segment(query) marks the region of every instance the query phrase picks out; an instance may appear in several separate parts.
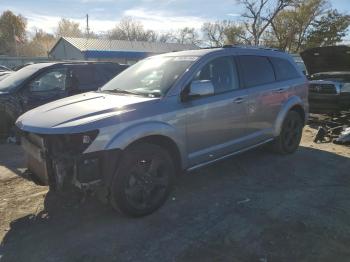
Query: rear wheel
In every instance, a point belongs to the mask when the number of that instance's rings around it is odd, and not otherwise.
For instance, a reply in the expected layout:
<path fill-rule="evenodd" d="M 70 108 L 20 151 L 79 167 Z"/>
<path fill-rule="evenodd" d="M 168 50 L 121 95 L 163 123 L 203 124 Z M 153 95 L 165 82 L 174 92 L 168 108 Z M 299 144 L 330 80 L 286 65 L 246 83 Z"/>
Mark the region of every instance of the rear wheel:
<path fill-rule="evenodd" d="M 114 208 L 127 215 L 134 216 L 145 216 L 155 211 L 165 202 L 168 197 L 173 185 L 175 174 L 175 169 L 173 161 L 168 152 L 159 146 L 145 143 L 136 145 L 129 148 L 125 151 L 113 180 L 111 190 L 111 203 Z"/>
<path fill-rule="evenodd" d="M 282 154 L 289 154 L 294 153 L 297 149 L 299 145 L 301 140 L 303 127 L 303 123 L 302 119 L 298 113 L 294 111 L 290 111 L 287 115 L 283 123 L 282 128 L 280 134 L 273 143 L 273 148 L 275 152 Z"/>

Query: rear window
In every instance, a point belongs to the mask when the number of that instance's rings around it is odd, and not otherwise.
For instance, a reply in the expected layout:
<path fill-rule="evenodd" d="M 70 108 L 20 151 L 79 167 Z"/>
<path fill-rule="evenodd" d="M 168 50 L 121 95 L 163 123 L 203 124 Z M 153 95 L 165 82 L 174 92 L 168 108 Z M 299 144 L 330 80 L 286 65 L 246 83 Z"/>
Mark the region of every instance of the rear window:
<path fill-rule="evenodd" d="M 267 84 L 275 81 L 275 74 L 271 63 L 267 57 L 259 56 L 239 56 L 240 66 L 241 66 L 242 76 L 244 83 L 246 87 L 250 87 Z"/>
<path fill-rule="evenodd" d="M 294 79 L 299 77 L 299 74 L 296 69 L 288 60 L 279 58 L 271 57 L 270 59 L 274 67 L 276 75 L 276 79 L 280 81 Z"/>

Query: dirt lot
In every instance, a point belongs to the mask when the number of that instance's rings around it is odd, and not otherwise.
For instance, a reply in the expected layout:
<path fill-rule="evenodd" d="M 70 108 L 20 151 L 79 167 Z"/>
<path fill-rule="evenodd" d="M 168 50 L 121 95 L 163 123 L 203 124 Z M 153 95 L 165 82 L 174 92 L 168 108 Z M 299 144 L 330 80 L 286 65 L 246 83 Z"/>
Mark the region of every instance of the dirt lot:
<path fill-rule="evenodd" d="M 315 144 L 311 143 L 314 130 L 307 128 L 304 132 L 302 146 L 296 154 L 284 157 L 271 154 L 264 149 L 249 152 L 181 177 L 171 198 L 162 209 L 150 216 L 139 219 L 131 219 L 122 216 L 91 198 L 81 204 L 77 199 L 71 202 L 61 200 L 47 192 L 47 188 L 38 186 L 28 180 L 23 173 L 23 157 L 20 147 L 13 145 L 0 145 L 0 261 L 188 261 L 331 261 L 350 261 L 350 148 L 331 144 Z"/>

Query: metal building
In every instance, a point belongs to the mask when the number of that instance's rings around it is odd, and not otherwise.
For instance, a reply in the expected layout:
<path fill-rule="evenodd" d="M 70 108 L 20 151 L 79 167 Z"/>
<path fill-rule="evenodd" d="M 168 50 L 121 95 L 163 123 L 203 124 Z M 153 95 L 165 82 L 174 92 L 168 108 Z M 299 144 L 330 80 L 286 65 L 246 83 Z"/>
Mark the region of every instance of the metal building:
<path fill-rule="evenodd" d="M 152 55 L 170 52 L 196 49 L 200 49 L 196 45 L 190 44 L 165 43 L 155 42 L 127 41 L 102 39 L 80 38 L 61 37 L 53 47 L 49 53 L 49 55 L 52 59 L 61 60 L 93 60 L 114 61 L 125 64 L 132 64 L 139 60 Z"/>

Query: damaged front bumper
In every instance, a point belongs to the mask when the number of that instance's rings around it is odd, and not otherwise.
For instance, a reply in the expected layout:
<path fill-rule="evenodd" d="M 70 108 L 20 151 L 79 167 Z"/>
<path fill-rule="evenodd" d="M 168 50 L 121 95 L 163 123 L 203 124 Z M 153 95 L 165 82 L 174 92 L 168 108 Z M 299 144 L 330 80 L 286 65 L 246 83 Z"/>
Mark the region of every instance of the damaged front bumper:
<path fill-rule="evenodd" d="M 22 146 L 25 152 L 27 161 L 27 165 L 29 172 L 37 183 L 43 185 L 49 185 L 51 190 L 63 191 L 72 187 L 76 187 L 82 190 L 94 189 L 103 187 L 106 188 L 111 184 L 112 178 L 116 170 L 119 159 L 121 154 L 121 150 L 106 150 L 89 153 L 83 153 L 88 145 L 84 145 L 80 140 L 84 135 L 75 133 L 74 138 L 62 135 L 39 135 L 28 133 L 22 135 Z"/>

